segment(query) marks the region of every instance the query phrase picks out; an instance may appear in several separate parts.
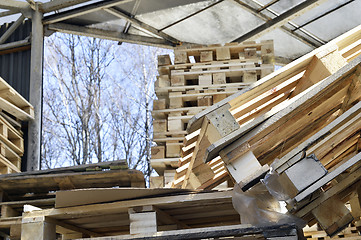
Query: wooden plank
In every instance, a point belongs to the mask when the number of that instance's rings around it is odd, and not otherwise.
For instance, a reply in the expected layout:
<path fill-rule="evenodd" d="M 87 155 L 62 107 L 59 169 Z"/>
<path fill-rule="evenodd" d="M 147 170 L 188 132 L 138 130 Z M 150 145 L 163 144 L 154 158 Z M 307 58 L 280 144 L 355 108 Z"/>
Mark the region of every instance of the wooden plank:
<path fill-rule="evenodd" d="M 198 193 L 182 194 L 171 196 L 160 197 L 154 198 L 145 198 L 112 202 L 108 203 L 84 205 L 80 206 L 49 209 L 27 213 L 25 213 L 25 217 L 46 216 L 51 217 L 57 219 L 69 219 L 77 217 L 83 217 L 95 215 L 112 214 L 126 210 L 129 208 L 133 207 L 149 205 L 153 205 L 161 207 L 163 210 L 163 206 L 167 205 L 186 204 L 199 204 L 210 203 L 214 201 L 222 202 L 224 200 L 230 200 L 232 197 L 232 191 L 218 191 L 220 192 L 202 193 Z"/>
<path fill-rule="evenodd" d="M 74 186 L 75 188 L 110 187 L 118 186 L 129 187 L 133 186 L 144 187 L 144 176 L 139 170 L 111 170 L 109 171 L 99 171 L 75 173 L 71 173 L 49 174 L 45 175 L 13 176 L 12 175 L 4 176 L 0 179 L 0 185 L 1 189 L 9 194 L 16 194 L 34 192 L 45 192 L 57 190 L 60 190 L 59 183 L 53 179 L 69 178 Z"/>

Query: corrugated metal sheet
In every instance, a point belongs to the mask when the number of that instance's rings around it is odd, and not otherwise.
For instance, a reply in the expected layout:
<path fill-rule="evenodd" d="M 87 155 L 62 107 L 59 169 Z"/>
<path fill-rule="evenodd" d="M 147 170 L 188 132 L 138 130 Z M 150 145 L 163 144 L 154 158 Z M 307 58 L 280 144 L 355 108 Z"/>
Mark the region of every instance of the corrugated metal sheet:
<path fill-rule="evenodd" d="M 28 100 L 29 98 L 30 69 L 30 59 L 31 55 L 30 46 L 22 47 L 23 48 L 14 49 L 11 53 L 0 51 L 0 76 L 6 81 L 23 96 Z M 31 31 L 31 21 L 27 20 L 20 26 L 16 30 L 9 38 L 6 42 L 7 43 L 23 40 L 30 35 Z M 0 36 L 10 27 L 12 23 L 8 23 L 10 24 L 5 24 L 0 27 Z"/>
<path fill-rule="evenodd" d="M 30 73 L 31 51 L 30 46 L 14 49 L 10 51 L 0 51 L 0 76 L 5 80 L 16 90 L 24 97 L 29 100 Z M 27 20 L 20 26 L 16 30 L 9 38 L 6 42 L 7 43 L 23 40 L 30 35 L 31 31 L 31 21 Z M 28 134 L 28 128 L 26 124 L 22 128 L 24 135 L 24 148 L 25 152 L 22 158 L 21 170 L 26 171 L 27 162 Z M 10 27 L 12 23 L 1 25 L 0 30 L 0 36 Z"/>

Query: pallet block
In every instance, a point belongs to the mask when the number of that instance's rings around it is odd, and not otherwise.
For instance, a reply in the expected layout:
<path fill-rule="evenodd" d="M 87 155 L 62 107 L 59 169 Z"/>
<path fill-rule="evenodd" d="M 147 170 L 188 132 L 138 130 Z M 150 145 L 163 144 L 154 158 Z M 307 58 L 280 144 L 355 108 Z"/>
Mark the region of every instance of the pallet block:
<path fill-rule="evenodd" d="M 337 196 L 336 196 L 329 199 L 324 202 L 318 207 L 313 210 L 312 209 L 312 213 L 316 219 L 317 219 L 321 226 L 330 237 L 336 234 L 351 223 L 353 219 L 351 212 L 347 209 L 343 202 L 339 200 Z"/>
<path fill-rule="evenodd" d="M 313 156 L 311 156 L 304 158 L 283 172 L 279 177 L 279 182 L 284 190 L 288 195 L 291 198 L 295 197 L 297 194 L 328 173 L 324 166 Z"/>
<path fill-rule="evenodd" d="M 153 233 L 157 232 L 157 219 L 156 212 L 142 212 L 138 213 L 131 210 L 129 211 L 130 229 L 130 233 L 131 235 L 148 233 Z"/>
<path fill-rule="evenodd" d="M 168 54 L 166 55 L 158 55 L 158 66 L 162 66 L 171 65 L 171 60 L 169 55 Z"/>
<path fill-rule="evenodd" d="M 254 71 L 248 71 L 244 73 L 243 76 L 243 82 L 246 83 L 253 83 L 257 81 L 257 73 Z"/>
<path fill-rule="evenodd" d="M 181 73 L 185 71 L 183 70 L 172 70 L 171 79 L 171 86 L 184 86 L 185 84 L 185 76 L 183 75 L 174 75 L 174 73 Z"/>
<path fill-rule="evenodd" d="M 184 130 L 183 121 L 180 119 L 171 119 L 173 120 L 168 120 L 168 131 L 172 132 L 173 131 L 182 131 Z"/>
<path fill-rule="evenodd" d="M 161 75 L 157 77 L 157 82 L 156 80 L 155 86 L 159 88 L 169 87 L 170 85 L 170 80 L 168 75 Z"/>
<path fill-rule="evenodd" d="M 197 102 L 198 106 L 211 106 L 213 103 L 213 97 L 211 96 L 204 96 L 200 97 L 197 97 Z"/>
<path fill-rule="evenodd" d="M 213 76 L 213 84 L 226 84 L 226 73 L 222 72 L 220 73 L 213 73 L 212 78 Z"/>
<path fill-rule="evenodd" d="M 222 60 L 230 60 L 231 58 L 230 49 L 227 47 L 218 47 L 216 50 L 216 57 L 217 61 Z"/>
<path fill-rule="evenodd" d="M 212 85 L 212 74 L 201 74 L 203 75 L 199 75 L 198 80 L 198 85 L 202 85 L 203 87 L 203 85 L 207 86 Z"/>
<path fill-rule="evenodd" d="M 163 159 L 165 156 L 165 147 L 163 146 L 156 146 L 151 148 L 151 158 L 154 159 Z"/>
<path fill-rule="evenodd" d="M 150 179 L 150 188 L 163 188 L 164 186 L 164 177 L 162 176 L 151 176 Z"/>
<path fill-rule="evenodd" d="M 169 98 L 169 107 L 172 109 L 176 108 L 180 108 L 183 107 L 183 102 L 182 98 L 177 98 L 178 97 L 174 98 Z M 182 92 L 170 92 L 169 95 L 169 97 L 174 96 L 181 96 L 182 94 Z"/>
<path fill-rule="evenodd" d="M 201 51 L 200 56 L 200 62 L 209 62 L 213 61 L 213 52 L 211 51 Z"/>
<path fill-rule="evenodd" d="M 166 109 L 166 99 L 157 99 L 159 100 L 154 100 L 153 103 L 153 110 L 161 110 Z"/>
<path fill-rule="evenodd" d="M 178 141 L 168 141 L 166 144 L 166 157 L 168 158 L 179 157 L 180 155 L 181 150 L 181 146 Z"/>
<path fill-rule="evenodd" d="M 163 119 L 156 119 L 158 120 L 153 120 L 153 131 L 155 132 L 162 133 L 167 131 L 167 120 Z"/>
<path fill-rule="evenodd" d="M 189 61 L 188 57 L 186 52 L 182 51 L 179 51 L 175 50 L 174 53 L 175 58 L 174 63 L 177 64 L 188 63 Z"/>

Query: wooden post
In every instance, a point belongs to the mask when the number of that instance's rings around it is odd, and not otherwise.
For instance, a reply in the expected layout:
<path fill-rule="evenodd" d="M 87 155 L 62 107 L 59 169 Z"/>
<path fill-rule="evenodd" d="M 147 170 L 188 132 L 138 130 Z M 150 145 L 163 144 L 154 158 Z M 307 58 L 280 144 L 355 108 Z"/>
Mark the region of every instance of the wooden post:
<path fill-rule="evenodd" d="M 48 222 L 44 216 L 39 217 L 23 218 L 22 223 L 21 236 L 21 240 L 35 240 L 33 239 L 42 240 L 55 240 L 56 238 L 56 226 L 54 223 Z"/>

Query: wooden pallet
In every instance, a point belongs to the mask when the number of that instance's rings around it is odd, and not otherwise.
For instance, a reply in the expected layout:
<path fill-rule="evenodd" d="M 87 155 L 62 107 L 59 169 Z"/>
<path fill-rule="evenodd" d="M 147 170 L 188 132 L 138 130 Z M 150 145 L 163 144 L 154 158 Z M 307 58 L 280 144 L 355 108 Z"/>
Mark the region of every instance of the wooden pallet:
<path fill-rule="evenodd" d="M 173 159 L 181 157 L 181 150 L 188 122 L 192 117 L 207 107 L 219 102 L 231 95 L 243 89 L 267 74 L 273 71 L 274 67 L 274 53 L 272 40 L 259 43 L 251 42 L 243 44 L 227 44 L 224 46 L 213 46 L 201 48 L 190 49 L 180 48 L 175 50 L 175 61 L 172 65 L 169 55 L 164 55 L 158 56 L 158 68 L 159 76 L 155 84 L 155 91 L 158 97 L 153 104 L 153 120 L 154 140 L 158 146 L 153 149 L 154 155 L 152 158 L 152 164 L 158 173 L 162 173 L 166 168 L 171 168 L 179 164 Z M 178 161 L 183 167 L 185 161 Z M 226 58 L 227 50 L 231 56 Z M 220 175 L 224 178 L 225 175 L 223 171 Z M 217 168 L 215 174 L 219 176 Z M 180 59 L 185 57 L 189 60 Z M 161 164 L 162 160 L 166 163 Z"/>
<path fill-rule="evenodd" d="M 262 165 L 269 164 L 277 157 L 279 158 L 286 154 L 299 140 L 306 139 L 309 135 L 325 126 L 327 122 L 332 120 L 350 107 L 358 99 L 358 95 L 353 94 L 358 88 L 356 75 L 348 75 L 356 70 L 355 66 L 343 69 L 344 73 L 339 76 L 329 77 L 357 56 L 359 52 L 361 26 L 343 35 L 324 46 L 287 65 L 278 71 L 269 75 L 245 89 L 210 107 L 190 120 L 188 126 L 188 133 L 193 132 L 201 128 L 208 128 L 202 138 L 198 140 L 199 150 L 194 153 L 198 156 L 191 161 L 210 161 L 220 155 L 226 165 L 248 152 L 253 152 L 255 157 L 261 163 L 252 165 L 244 172 L 251 172 L 261 169 Z M 241 137 L 251 131 L 250 137 Z M 305 128 L 309 129 L 309 133 L 302 132 Z M 301 105 L 308 100 L 309 105 Z M 189 172 L 186 176 L 186 182 L 190 174 Z M 286 120 L 285 116 L 293 116 Z M 321 95 L 322 89 L 326 90 Z M 329 90 L 334 86 L 335 90 Z M 233 167 L 229 166 L 229 172 Z M 314 122 L 318 124 L 308 124 Z M 292 140 L 284 141 L 288 138 Z M 193 164 L 197 167 L 198 163 Z M 283 117 L 284 121 L 280 121 Z"/>
<path fill-rule="evenodd" d="M 318 222 L 329 236 L 336 234 L 357 217 L 361 217 L 361 211 L 349 210 L 344 206 L 356 194 L 359 203 L 358 191 L 361 180 L 361 157 L 359 140 L 361 127 L 360 123 L 361 91 L 361 57 L 350 53 L 360 53 L 361 26 L 360 26 L 266 77 L 242 91 L 207 109 L 189 121 L 188 132 L 200 131 L 188 168 L 184 175 L 182 187 L 189 187 L 197 167 L 220 156 L 231 175 L 244 191 L 259 181 L 259 177 L 267 172 L 271 164 L 276 173 L 273 183 L 280 189 L 287 200 L 288 210 L 297 216 L 301 217 L 310 224 Z"/>
<path fill-rule="evenodd" d="M 32 105 L 23 97 L 12 88 L 5 80 L 0 77 L 0 109 L 8 113 L 18 119 L 24 121 L 30 120 L 34 119 L 34 109 Z"/>

